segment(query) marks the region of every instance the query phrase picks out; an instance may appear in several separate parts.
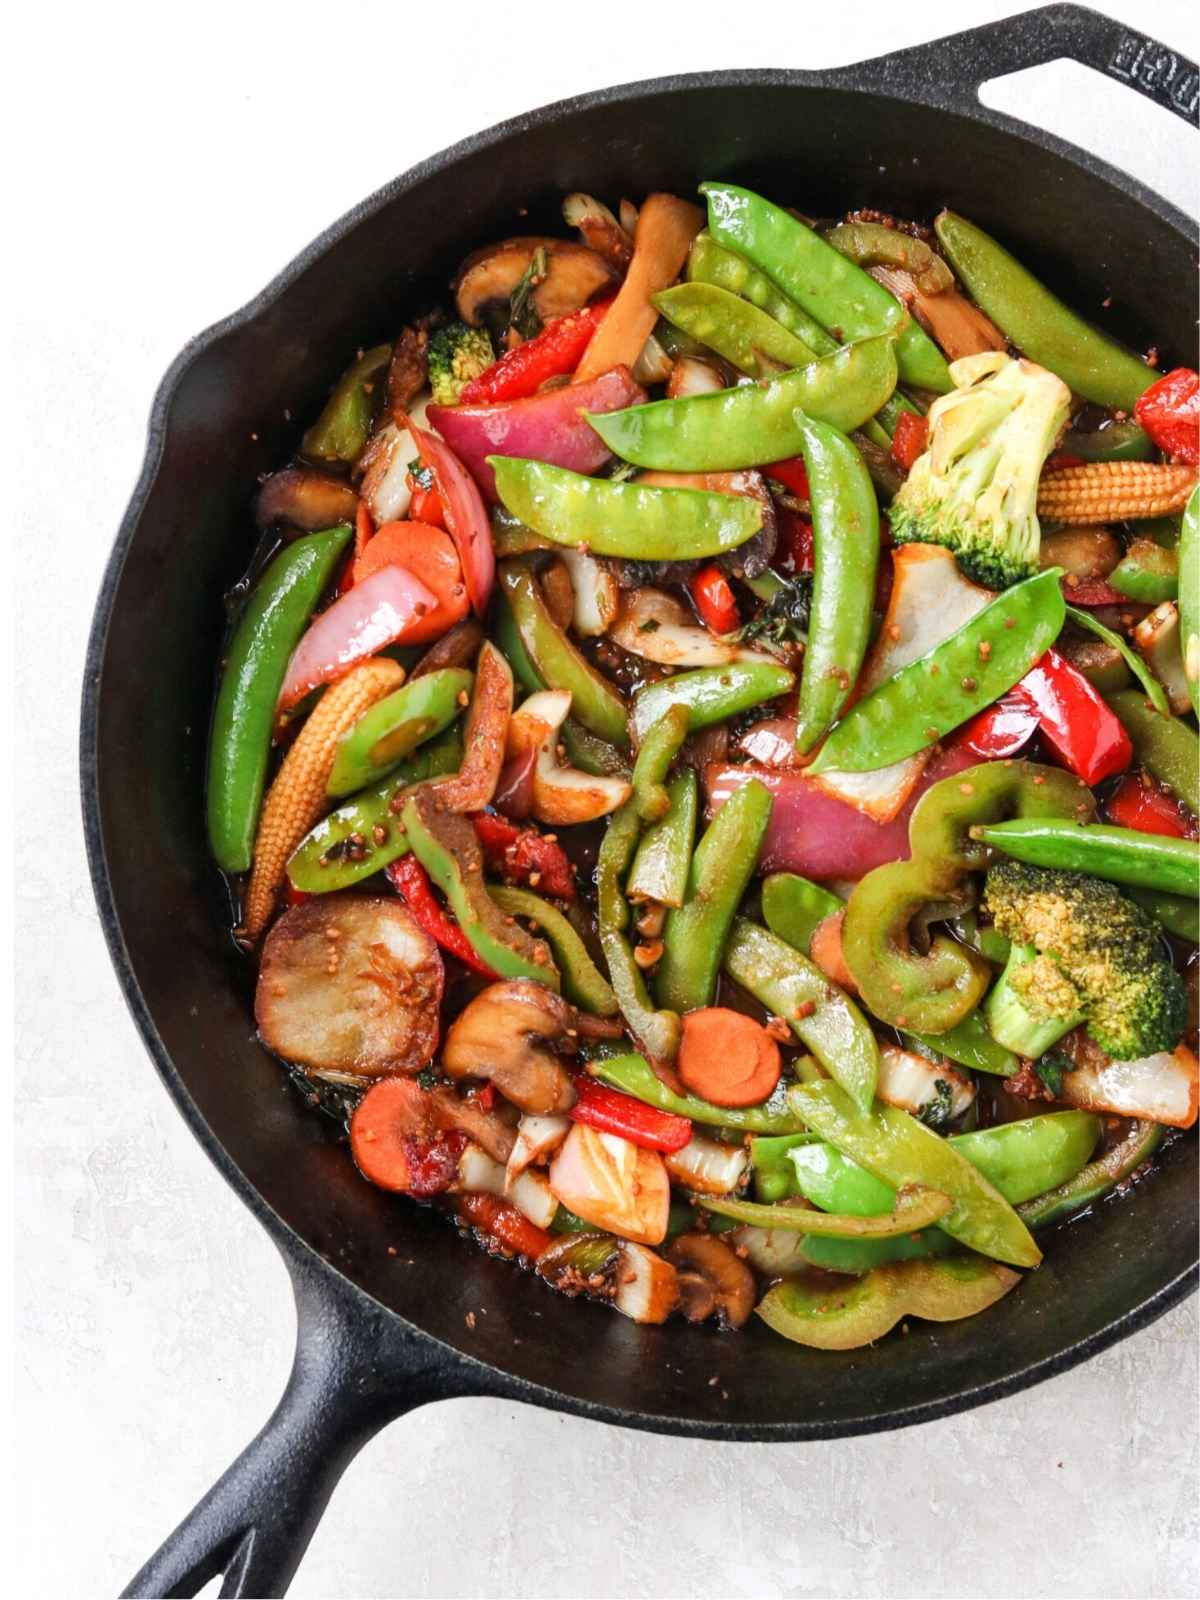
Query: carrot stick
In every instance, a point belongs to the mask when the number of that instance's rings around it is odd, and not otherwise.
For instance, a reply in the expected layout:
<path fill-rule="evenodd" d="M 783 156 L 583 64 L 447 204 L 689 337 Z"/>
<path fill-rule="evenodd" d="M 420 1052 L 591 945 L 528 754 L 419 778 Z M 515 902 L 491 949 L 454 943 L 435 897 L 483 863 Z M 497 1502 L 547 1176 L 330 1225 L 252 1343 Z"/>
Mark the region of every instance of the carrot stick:
<path fill-rule="evenodd" d="M 782 1070 L 778 1047 L 762 1026 L 748 1016 L 723 1007 L 707 1007 L 686 1014 L 682 1020 L 682 1036 L 675 1067 L 681 1082 L 695 1095 L 721 1107 L 734 1108 L 759 1104 L 770 1096 L 778 1082 Z"/>

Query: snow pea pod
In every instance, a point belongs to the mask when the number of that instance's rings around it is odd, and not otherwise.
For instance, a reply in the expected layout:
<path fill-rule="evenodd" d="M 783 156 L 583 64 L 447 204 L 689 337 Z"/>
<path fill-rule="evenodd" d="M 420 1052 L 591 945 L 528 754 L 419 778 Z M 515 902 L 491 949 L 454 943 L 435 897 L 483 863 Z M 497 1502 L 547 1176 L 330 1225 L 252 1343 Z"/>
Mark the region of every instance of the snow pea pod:
<path fill-rule="evenodd" d="M 717 241 L 743 254 L 837 338 L 848 341 L 897 329 L 897 359 L 900 379 L 925 389 L 944 394 L 953 388 L 945 359 L 934 343 L 890 292 L 796 217 L 751 191 L 732 185 L 710 183 L 700 186 L 708 201 L 709 231 Z"/>
<path fill-rule="evenodd" d="M 755 1194 L 758 1200 L 767 1204 L 774 1203 L 798 1192 L 790 1159 L 791 1150 L 817 1141 L 817 1136 L 809 1133 L 786 1135 L 757 1135 L 750 1139 L 750 1152 Z"/>
<path fill-rule="evenodd" d="M 1001 245 L 975 225 L 954 212 L 944 210 L 934 223 L 938 237 L 957 275 L 981 309 L 1026 357 L 1058 375 L 1074 392 L 1100 405 L 1132 413 L 1136 401 L 1157 375 L 1139 359 L 1078 316 L 1044 286 Z"/>
<path fill-rule="evenodd" d="M 288 662 L 351 534 L 349 526 L 340 526 L 295 539 L 270 563 L 254 587 L 230 641 L 213 716 L 207 778 L 206 808 L 210 848 L 219 866 L 229 873 L 249 870 L 269 758 L 276 705 Z"/>
<path fill-rule="evenodd" d="M 860 1108 L 869 1108 L 874 1095 L 879 1063 L 878 1047 L 869 1024 L 858 1007 L 805 956 L 745 917 L 736 919 L 724 953 L 724 971 L 772 1013 L 785 1019 L 796 1035 Z"/>
<path fill-rule="evenodd" d="M 367 878 L 407 852 L 409 845 L 397 818 L 407 790 L 414 784 L 459 771 L 464 753 L 459 730 L 455 727 L 422 747 L 374 786 L 356 795 L 318 822 L 299 844 L 286 866 L 291 885 L 304 893 L 317 894 L 339 890 Z"/>
<path fill-rule="evenodd" d="M 1037 819 L 1021 818 L 971 828 L 972 838 L 1027 864 L 1084 872 L 1109 881 L 1194 898 L 1200 894 L 1200 843 L 1194 840 L 1171 838 L 1107 824 L 1073 822 L 1050 817 Z"/>
<path fill-rule="evenodd" d="M 687 275 L 689 281 L 719 287 L 739 296 L 777 321 L 806 345 L 819 357 L 834 353 L 839 344 L 817 321 L 774 285 L 770 278 L 742 256 L 718 243 L 706 230 L 695 238 L 688 258 Z"/>
<path fill-rule="evenodd" d="M 1185 678 L 1193 709 L 1200 715 L 1200 486 L 1190 496 L 1182 517 L 1178 547 L 1179 565 L 1179 586 L 1180 636 Z"/>
<path fill-rule="evenodd" d="M 635 804 L 640 819 L 646 823 L 654 823 L 662 819 L 670 810 L 671 800 L 665 781 L 670 766 L 687 736 L 690 718 L 686 705 L 675 703 L 667 707 L 662 716 L 647 731 L 639 749 L 632 776 Z"/>
<path fill-rule="evenodd" d="M 807 953 L 812 934 L 822 920 L 842 909 L 844 902 L 824 887 L 793 873 L 781 872 L 765 877 L 761 892 L 763 917 L 771 933 L 802 953 Z"/>
<path fill-rule="evenodd" d="M 856 447 L 836 429 L 797 412 L 795 418 L 809 484 L 813 535 L 814 574 L 807 647 L 803 660 L 797 721 L 796 745 L 801 754 L 810 751 L 841 712 L 856 682 L 868 645 L 880 541 L 878 506 L 871 478 Z"/>
<path fill-rule="evenodd" d="M 1179 718 L 1171 716 L 1165 702 L 1161 707 L 1147 704 L 1148 696 L 1130 688 L 1110 695 L 1107 702 L 1117 714 L 1132 742 L 1136 761 L 1167 786 L 1194 813 L 1200 813 L 1200 742 L 1195 731 Z"/>
<path fill-rule="evenodd" d="M 976 1071 L 985 1071 L 998 1076 L 1010 1076 L 1018 1070 L 1019 1062 L 1015 1054 L 993 1040 L 979 1011 L 972 1011 L 953 1027 L 938 1035 L 910 1033 L 904 1036 L 922 1050 L 929 1051 Z"/>
<path fill-rule="evenodd" d="M 326 790 L 328 796 L 336 798 L 352 794 L 388 773 L 417 747 L 449 726 L 468 703 L 474 676 L 470 670 L 448 667 L 419 677 L 372 706 L 339 740 Z"/>
<path fill-rule="evenodd" d="M 1059 580 L 1061 569 L 1051 568 L 1008 589 L 935 648 L 880 685 L 850 710 L 826 741 L 810 771 L 871 771 L 891 765 L 925 748 L 979 712 L 1015 685 L 1056 639 L 1066 615 Z"/>
<path fill-rule="evenodd" d="M 743 1132 L 773 1134 L 800 1134 L 806 1131 L 800 1117 L 788 1107 L 782 1087 L 764 1104 L 738 1109 L 720 1107 L 689 1094 L 677 1095 L 665 1085 L 641 1055 L 629 1054 L 624 1056 L 593 1059 L 588 1065 L 588 1072 L 605 1083 L 646 1103 L 705 1125 L 735 1129 Z"/>
<path fill-rule="evenodd" d="M 618 1004 L 612 988 L 592 960 L 583 941 L 567 917 L 550 903 L 528 890 L 516 886 L 488 884 L 488 894 L 506 915 L 527 918 L 545 938 L 550 947 L 561 975 L 563 992 L 572 1003 L 591 1013 L 602 1016 L 611 1016 L 617 1014 Z"/>
<path fill-rule="evenodd" d="M 954 1209 L 939 1223 L 946 1233 L 980 1253 L 1015 1266 L 1036 1266 L 1042 1253 L 1010 1204 L 959 1150 L 904 1111 L 882 1104 L 869 1113 L 858 1108 L 841 1086 L 828 1082 L 794 1086 L 788 1090 L 788 1105 L 811 1128 L 860 1165 L 895 1188 L 914 1182 L 949 1195 L 955 1202 Z"/>
<path fill-rule="evenodd" d="M 718 667 L 704 668 L 677 674 L 644 687 L 635 695 L 631 719 L 636 736 L 642 740 L 672 704 L 683 704 L 689 712 L 689 728 L 695 731 L 717 724 L 755 706 L 784 694 L 795 684 L 794 673 L 774 663 L 741 661 Z"/>
<path fill-rule="evenodd" d="M 733 794 L 704 833 L 693 855 L 684 906 L 668 911 L 663 933 L 663 954 L 655 974 L 655 991 L 661 1004 L 681 1014 L 712 1004 L 726 939 L 740 901 L 755 870 L 773 805 L 773 794 L 757 780 L 750 780 Z"/>
<path fill-rule="evenodd" d="M 764 311 L 725 289 L 710 284 L 688 283 L 675 286 L 652 297 L 652 304 L 673 324 L 702 342 L 744 373 L 755 378 L 769 377 L 779 370 L 797 368 L 816 360 L 818 353 Z"/>
<path fill-rule="evenodd" d="M 538 533 L 569 548 L 585 547 L 593 555 L 656 561 L 715 557 L 740 547 L 758 531 L 762 523 L 762 508 L 752 496 L 691 489 L 658 487 L 587 477 L 550 464 L 520 458 L 495 456 L 487 458 L 495 473 L 497 493 L 507 508 Z"/>
<path fill-rule="evenodd" d="M 635 901 L 653 901 L 670 908 L 682 906 L 686 895 L 698 809 L 698 782 L 694 770 L 689 768 L 676 776 L 667 786 L 669 809 L 664 817 L 643 832 L 627 883 L 628 898 Z"/>
<path fill-rule="evenodd" d="M 1134 651 L 1121 635 L 1108 628 L 1089 611 L 1066 605 L 1066 618 L 1080 629 L 1091 633 L 1117 652 L 1128 669 L 1141 685 L 1143 696 L 1133 695 L 1132 698 L 1149 701 L 1151 707 L 1161 720 L 1170 718 L 1171 712 L 1165 692 L 1138 652 Z M 1131 728 L 1126 727 L 1132 738 L 1136 738 Z M 1109 701 L 1115 697 L 1116 685 Z M 1193 771 L 1197 764 L 1193 762 Z"/>
<path fill-rule="evenodd" d="M 629 742 L 624 701 L 613 686 L 579 652 L 553 619 L 531 571 L 519 560 L 501 563 L 496 574 L 530 670 L 550 688 L 570 690 L 572 716 L 587 729 L 613 745 L 627 746 Z"/>
<path fill-rule="evenodd" d="M 615 454 L 640 467 L 683 472 L 729 470 L 768 464 L 798 454 L 801 439 L 793 415 L 797 408 L 848 433 L 861 426 L 881 408 L 895 389 L 897 371 L 892 336 L 881 336 L 845 346 L 830 355 L 773 379 L 693 397 L 657 401 L 605 414 L 588 414 L 588 421 Z"/>

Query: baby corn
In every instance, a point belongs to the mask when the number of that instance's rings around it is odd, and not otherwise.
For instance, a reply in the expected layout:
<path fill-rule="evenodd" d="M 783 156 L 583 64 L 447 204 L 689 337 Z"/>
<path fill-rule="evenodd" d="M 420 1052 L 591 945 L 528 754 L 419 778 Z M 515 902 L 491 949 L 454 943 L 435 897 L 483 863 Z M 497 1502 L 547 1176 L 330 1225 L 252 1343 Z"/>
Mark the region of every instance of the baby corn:
<path fill-rule="evenodd" d="M 272 916 L 290 854 L 330 805 L 325 791 L 339 739 L 374 703 L 403 684 L 405 674 L 399 664 L 387 658 L 377 658 L 360 665 L 325 691 L 288 753 L 268 793 L 258 827 L 241 936 L 252 943 L 257 941 Z"/>
<path fill-rule="evenodd" d="M 1171 515 L 1182 511 L 1197 478 L 1194 467 L 1131 461 L 1088 463 L 1043 474 L 1038 487 L 1037 508 L 1039 517 L 1049 522 L 1082 525 Z"/>

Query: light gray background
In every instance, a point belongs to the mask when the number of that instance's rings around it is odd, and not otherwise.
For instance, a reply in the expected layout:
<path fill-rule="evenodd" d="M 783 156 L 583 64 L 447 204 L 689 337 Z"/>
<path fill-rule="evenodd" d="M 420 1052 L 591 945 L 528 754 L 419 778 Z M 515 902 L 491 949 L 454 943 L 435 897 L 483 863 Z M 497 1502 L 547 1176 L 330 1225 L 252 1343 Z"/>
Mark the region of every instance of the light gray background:
<path fill-rule="evenodd" d="M 8 1566 L 15 1592 L 80 1596 L 113 1592 L 261 1424 L 286 1378 L 294 1326 L 288 1284 L 276 1254 L 193 1142 L 148 1064 L 118 995 L 93 912 L 77 818 L 75 751 L 78 684 L 88 619 L 107 550 L 139 466 L 147 408 L 159 376 L 186 337 L 241 304 L 330 220 L 415 160 L 492 121 L 565 94 L 661 72 L 723 66 L 840 64 L 1022 8 L 989 4 L 738 6 L 655 0 L 592 7 L 359 4 L 25 7 L 10 63 L 6 266 L 20 275 L 9 301 L 7 468 L 21 511 L 9 560 L 20 581 L 16 667 L 18 818 L 18 1478 L 12 1504 L 21 1545 Z M 1200 1587 L 1195 1538 L 1195 1301 L 1081 1369 L 993 1407 L 898 1434 L 803 1447 L 726 1446 L 653 1438 L 499 1403 L 472 1400 L 426 1409 L 396 1424 L 362 1454 L 338 1490 L 294 1585 L 297 1596 L 1186 1595 Z M 1101 153 L 1194 210 L 1197 144 L 1178 120 L 1080 67 L 1043 68 L 987 97 Z M 1196 56 L 1200 30 L 1187 0 L 1113 0 L 1132 23 Z M 1087 217 L 1060 219 L 1087 251 Z"/>

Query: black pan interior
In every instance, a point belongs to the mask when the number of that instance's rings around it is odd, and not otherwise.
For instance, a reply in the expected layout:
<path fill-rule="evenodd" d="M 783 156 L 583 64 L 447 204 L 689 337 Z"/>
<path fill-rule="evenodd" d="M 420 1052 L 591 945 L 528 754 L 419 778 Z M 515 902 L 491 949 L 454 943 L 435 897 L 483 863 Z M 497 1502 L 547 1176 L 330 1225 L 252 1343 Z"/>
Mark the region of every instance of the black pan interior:
<path fill-rule="evenodd" d="M 1195 308 L 1194 248 L 1148 205 L 1049 150 L 961 117 L 851 89 L 803 86 L 780 73 L 734 79 L 631 89 L 540 123 L 536 118 L 470 148 L 444 170 L 425 170 L 294 275 L 249 319 L 235 323 L 177 373 L 157 466 L 134 524 L 103 647 L 96 739 L 100 828 L 120 931 L 152 1024 L 195 1110 L 251 1187 L 294 1232 L 377 1300 L 450 1345 L 553 1392 L 545 1398 L 645 1425 L 756 1435 L 854 1430 L 929 1414 L 1014 1385 L 1035 1364 L 1061 1365 L 1167 1301 L 1195 1256 L 1196 1140 L 1181 1141 L 1134 1195 L 1050 1240 L 1045 1266 L 986 1317 L 945 1328 L 918 1324 L 874 1350 L 832 1356 L 792 1347 L 756 1324 L 738 1338 L 683 1326 L 643 1330 L 600 1308 L 566 1301 L 458 1240 L 446 1224 L 359 1181 L 326 1120 L 305 1110 L 252 1033 L 249 973 L 228 942 L 219 881 L 207 862 L 202 813 L 203 755 L 224 588 L 244 569 L 255 538 L 248 510 L 258 475 L 282 461 L 354 347 L 391 336 L 419 303 L 440 295 L 460 255 L 489 238 L 555 224 L 560 195 L 581 187 L 612 201 L 662 187 L 687 193 L 704 177 L 739 179 L 817 214 L 865 204 L 927 219 L 948 203 L 997 233 L 1070 302 L 1140 348 L 1154 341 L 1190 360 Z"/>

